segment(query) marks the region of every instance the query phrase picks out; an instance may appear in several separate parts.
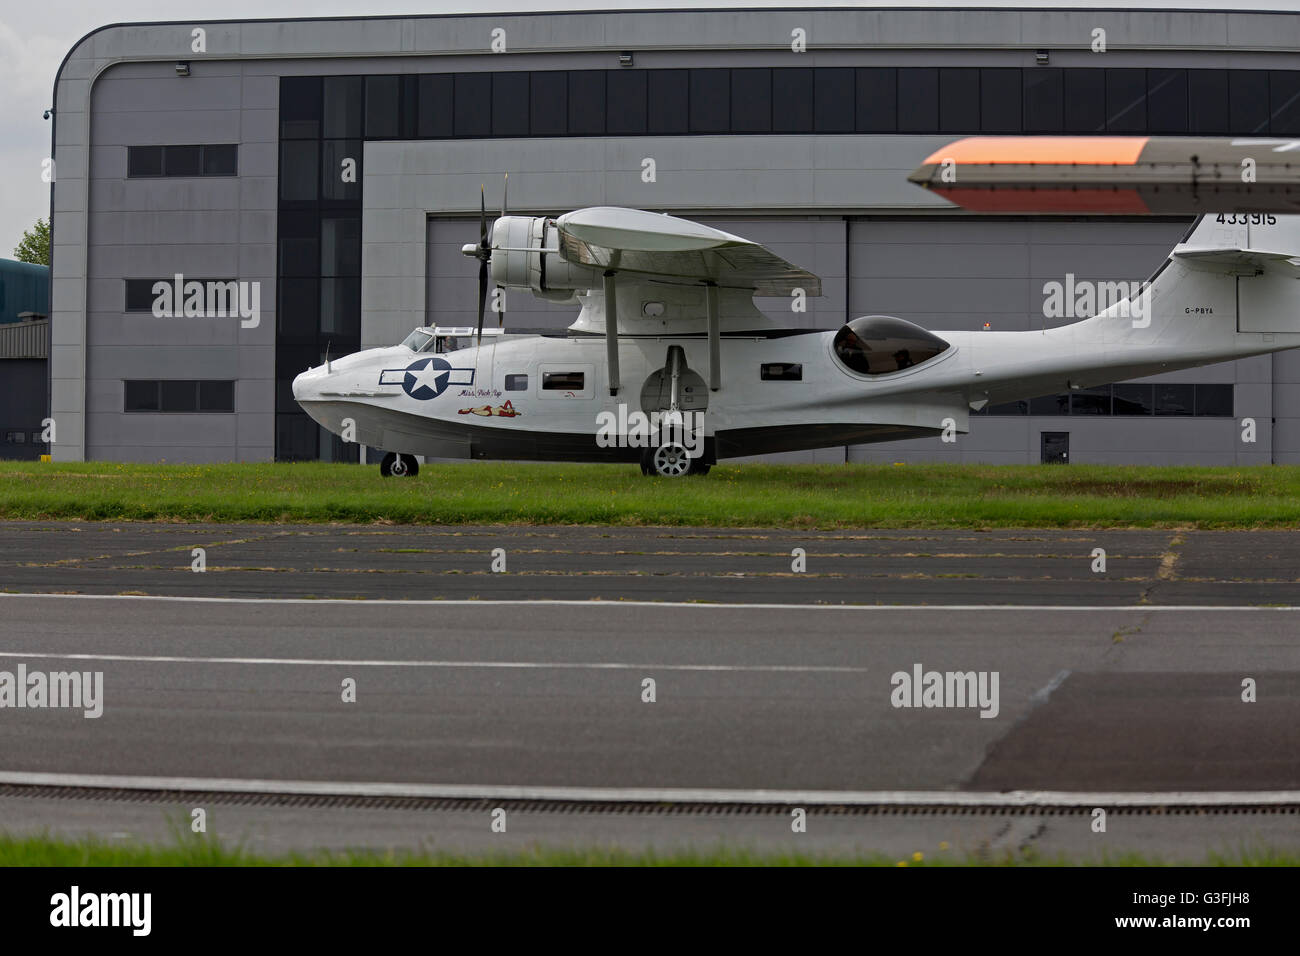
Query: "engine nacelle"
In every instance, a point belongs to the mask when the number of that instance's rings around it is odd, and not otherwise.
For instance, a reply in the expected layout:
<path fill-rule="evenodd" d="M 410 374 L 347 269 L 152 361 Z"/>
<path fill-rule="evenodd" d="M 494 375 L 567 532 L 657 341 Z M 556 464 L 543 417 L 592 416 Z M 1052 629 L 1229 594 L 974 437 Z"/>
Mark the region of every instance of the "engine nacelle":
<path fill-rule="evenodd" d="M 504 216 L 495 221 L 492 232 L 491 281 L 496 285 L 529 290 L 542 297 L 562 300 L 570 298 L 574 292 L 600 287 L 602 279 L 599 271 L 588 266 L 570 263 L 561 257 L 558 250 L 559 243 L 555 220 L 542 217 Z"/>

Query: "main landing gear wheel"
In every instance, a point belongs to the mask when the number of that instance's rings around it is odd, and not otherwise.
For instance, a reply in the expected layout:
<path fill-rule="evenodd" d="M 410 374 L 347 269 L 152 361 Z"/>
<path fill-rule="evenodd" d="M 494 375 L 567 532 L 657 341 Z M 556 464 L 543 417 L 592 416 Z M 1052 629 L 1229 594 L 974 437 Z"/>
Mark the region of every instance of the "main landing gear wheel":
<path fill-rule="evenodd" d="M 382 460 L 380 466 L 380 472 L 382 477 L 415 477 L 419 471 L 419 465 L 417 459 L 411 455 L 387 453 Z"/>
<path fill-rule="evenodd" d="M 669 443 L 643 453 L 641 460 L 641 470 L 644 475 L 657 475 L 665 477 L 680 477 L 688 474 L 703 475 L 708 473 L 710 466 L 695 458 L 689 456 L 685 447 L 679 443 Z"/>

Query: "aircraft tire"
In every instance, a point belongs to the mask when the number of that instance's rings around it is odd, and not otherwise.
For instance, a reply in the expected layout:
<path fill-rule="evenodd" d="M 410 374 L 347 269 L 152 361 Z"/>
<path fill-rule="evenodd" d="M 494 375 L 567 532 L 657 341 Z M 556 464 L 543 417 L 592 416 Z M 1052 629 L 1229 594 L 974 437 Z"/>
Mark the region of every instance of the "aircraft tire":
<path fill-rule="evenodd" d="M 651 474 L 672 478 L 681 477 L 689 473 L 694 466 L 695 459 L 690 458 L 685 447 L 679 443 L 670 442 L 653 449 L 649 449 L 643 459 L 643 469 L 648 465 Z"/>
<path fill-rule="evenodd" d="M 419 469 L 419 462 L 413 455 L 386 453 L 380 464 L 380 472 L 382 477 L 414 477 L 418 475 Z"/>

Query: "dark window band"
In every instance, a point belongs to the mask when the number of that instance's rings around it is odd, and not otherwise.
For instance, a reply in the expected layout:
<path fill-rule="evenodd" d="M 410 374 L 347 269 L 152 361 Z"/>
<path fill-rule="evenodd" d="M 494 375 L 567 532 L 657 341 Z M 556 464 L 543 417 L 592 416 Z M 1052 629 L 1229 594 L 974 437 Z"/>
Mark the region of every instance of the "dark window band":
<path fill-rule="evenodd" d="M 223 380 L 124 380 L 124 412 L 183 413 L 234 413 L 234 382 Z"/>
<path fill-rule="evenodd" d="M 201 145 L 145 145 L 128 147 L 127 177 L 134 178 L 234 176 L 238 174 L 238 148 L 236 144 L 205 144 Z"/>
<path fill-rule="evenodd" d="M 1093 415 L 1129 417 L 1134 416 L 1179 417 L 1234 417 L 1234 386 L 1230 384 L 1170 383 L 1153 384 L 1118 383 L 1077 390 L 1067 394 L 1044 396 L 988 406 L 979 413 L 994 416 L 1070 416 Z"/>
<path fill-rule="evenodd" d="M 391 139 L 807 133 L 1042 134 L 1300 135 L 1300 71 L 1105 67 L 748 67 L 648 70 L 519 71 L 296 78 L 291 101 L 282 105 L 282 140 L 348 138 Z M 156 166 L 194 168 L 195 156 L 178 153 L 175 158 L 140 156 L 151 170 L 130 175 L 198 175 L 192 172 L 158 172 Z M 197 147 L 134 147 L 185 150 Z"/>

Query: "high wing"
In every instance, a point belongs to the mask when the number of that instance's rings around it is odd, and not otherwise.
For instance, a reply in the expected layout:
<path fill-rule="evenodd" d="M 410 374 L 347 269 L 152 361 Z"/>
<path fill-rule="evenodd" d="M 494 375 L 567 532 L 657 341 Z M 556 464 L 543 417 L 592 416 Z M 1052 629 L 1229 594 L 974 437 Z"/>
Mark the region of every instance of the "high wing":
<path fill-rule="evenodd" d="M 821 296 L 821 278 L 785 260 L 755 242 L 689 220 L 641 210 L 604 206 L 584 208 L 561 215 L 556 222 L 562 257 L 569 261 L 597 268 L 738 289 L 751 289 L 756 296 L 786 296 L 801 288 L 807 296 Z"/>

